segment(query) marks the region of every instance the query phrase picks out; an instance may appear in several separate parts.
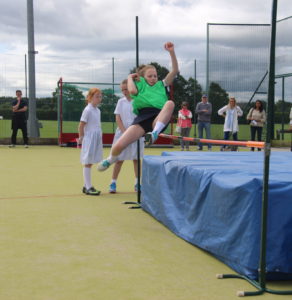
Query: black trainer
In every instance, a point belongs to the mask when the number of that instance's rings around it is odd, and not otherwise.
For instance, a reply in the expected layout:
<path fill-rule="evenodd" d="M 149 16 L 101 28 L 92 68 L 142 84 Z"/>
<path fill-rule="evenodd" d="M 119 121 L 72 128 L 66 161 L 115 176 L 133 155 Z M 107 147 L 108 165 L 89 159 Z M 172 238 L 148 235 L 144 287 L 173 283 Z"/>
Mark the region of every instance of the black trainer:
<path fill-rule="evenodd" d="M 94 187 L 90 187 L 92 188 L 86 190 L 86 195 L 92 195 L 96 196 L 100 195 L 101 191 L 96 190 Z"/>

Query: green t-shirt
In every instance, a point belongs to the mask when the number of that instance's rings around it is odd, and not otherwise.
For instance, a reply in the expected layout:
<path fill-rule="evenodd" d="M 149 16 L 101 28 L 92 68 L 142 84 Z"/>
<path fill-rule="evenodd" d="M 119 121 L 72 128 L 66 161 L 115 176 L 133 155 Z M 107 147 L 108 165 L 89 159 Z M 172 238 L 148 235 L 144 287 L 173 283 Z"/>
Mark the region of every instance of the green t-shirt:
<path fill-rule="evenodd" d="M 149 85 L 143 77 L 140 77 L 140 81 L 136 81 L 135 83 L 138 93 L 135 95 L 131 95 L 131 98 L 134 99 L 133 104 L 133 112 L 138 115 L 138 110 L 143 108 L 150 107 L 154 107 L 160 109 L 162 109 L 165 103 L 168 99 L 165 88 L 164 84 L 162 81 L 158 81 L 152 86 Z"/>

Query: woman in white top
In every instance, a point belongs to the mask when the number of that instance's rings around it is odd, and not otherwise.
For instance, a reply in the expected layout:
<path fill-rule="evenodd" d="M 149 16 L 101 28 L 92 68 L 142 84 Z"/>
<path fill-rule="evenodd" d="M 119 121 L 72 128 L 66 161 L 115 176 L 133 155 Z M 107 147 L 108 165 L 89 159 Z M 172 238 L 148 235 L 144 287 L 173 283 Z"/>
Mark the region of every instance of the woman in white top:
<path fill-rule="evenodd" d="M 136 116 L 133 112 L 132 101 L 127 86 L 127 79 L 124 79 L 121 84 L 120 87 L 124 97 L 118 100 L 114 113 L 116 116 L 117 129 L 116 130 L 113 142 L 113 146 L 121 136 L 126 130 L 133 122 Z M 112 175 L 112 180 L 109 189 L 109 193 L 116 193 L 116 182 L 122 166 L 125 159 L 126 160 L 132 160 L 134 165 L 135 181 L 134 189 L 137 191 L 138 173 L 137 147 L 137 140 L 127 146 L 119 155 L 114 167 Z M 142 159 L 144 152 L 144 138 L 140 138 L 140 154 Z"/>
<path fill-rule="evenodd" d="M 266 120 L 266 114 L 264 108 L 263 110 L 263 105 L 262 101 L 258 100 L 256 100 L 254 107 L 250 109 L 250 110 L 247 116 L 247 120 L 250 121 L 251 139 L 253 141 L 255 141 L 256 133 L 257 135 L 257 141 L 261 141 L 263 127 Z M 251 151 L 254 151 L 254 149 L 252 146 Z M 259 149 L 258 147 L 258 151 L 261 151 L 260 147 Z"/>
<path fill-rule="evenodd" d="M 81 163 L 84 165 L 83 169 L 84 185 L 82 190 L 84 194 L 91 195 L 99 195 L 100 191 L 96 190 L 92 185 L 91 180 L 91 168 L 94 163 L 98 163 L 102 160 L 103 152 L 102 135 L 101 124 L 100 111 L 97 106 L 101 103 L 102 99 L 102 94 L 100 89 L 96 88 L 91 88 L 89 91 L 86 99 L 88 103 L 83 112 L 80 121 L 78 129 L 79 133 L 79 139 L 78 143 L 83 145 L 82 146 L 80 158 Z"/>
<path fill-rule="evenodd" d="M 238 140 L 238 134 L 237 134 L 239 130 L 238 123 L 238 117 L 242 116 L 244 114 L 243 113 L 241 109 L 237 104 L 236 106 L 236 100 L 234 97 L 230 97 L 228 105 L 225 106 L 218 110 L 219 115 L 224 117 L 225 118 L 224 125 L 224 140 L 228 140 L 231 132 L 233 139 L 234 140 Z M 221 149 L 222 151 L 225 147 L 225 144 Z"/>

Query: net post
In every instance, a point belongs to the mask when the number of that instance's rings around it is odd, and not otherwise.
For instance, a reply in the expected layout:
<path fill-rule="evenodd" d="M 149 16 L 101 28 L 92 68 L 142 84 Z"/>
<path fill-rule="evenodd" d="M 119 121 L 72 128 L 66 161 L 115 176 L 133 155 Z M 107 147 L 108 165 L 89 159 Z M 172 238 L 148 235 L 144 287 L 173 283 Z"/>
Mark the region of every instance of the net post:
<path fill-rule="evenodd" d="M 140 206 L 141 200 L 141 183 L 140 185 L 141 179 L 141 171 L 140 152 L 140 137 L 137 141 L 137 169 L 138 174 L 137 179 L 137 202 L 127 201 L 123 203 L 126 204 L 132 204 L 137 206 L 132 206 L 128 208 L 132 209 L 137 209 L 141 208 L 141 204 Z M 135 25 L 136 31 L 136 66 L 138 69 L 139 65 L 139 29 L 138 25 L 139 25 L 138 21 L 138 16 L 135 17 L 135 21 L 136 27 Z"/>

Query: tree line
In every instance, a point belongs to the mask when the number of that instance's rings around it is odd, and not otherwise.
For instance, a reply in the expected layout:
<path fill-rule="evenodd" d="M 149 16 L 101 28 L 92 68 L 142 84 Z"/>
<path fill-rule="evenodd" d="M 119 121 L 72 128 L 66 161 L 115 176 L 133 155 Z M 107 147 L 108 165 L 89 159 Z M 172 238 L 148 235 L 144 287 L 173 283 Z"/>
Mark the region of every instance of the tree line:
<path fill-rule="evenodd" d="M 175 103 L 175 110 L 173 116 L 175 123 L 178 111 L 181 107 L 181 103 L 186 100 L 189 104 L 189 109 L 194 112 L 196 104 L 201 101 L 201 97 L 204 92 L 201 85 L 192 77 L 185 79 L 182 75 L 178 74 L 169 93 L 171 98 Z M 80 120 L 81 113 L 86 104 L 85 95 L 77 86 L 64 84 L 62 92 L 63 102 L 62 108 L 63 120 L 78 121 Z M 60 91 L 57 86 L 51 97 L 37 98 L 36 100 L 37 118 L 40 120 L 58 120 L 58 97 L 60 97 Z M 212 82 L 209 87 L 208 96 L 209 100 L 212 104 L 212 123 L 218 124 L 223 123 L 223 118 L 217 115 L 217 111 L 222 107 L 228 103 L 228 93 L 218 83 Z M 114 122 L 115 118 L 113 113 L 119 97 L 113 93 L 112 89 L 103 89 L 103 100 L 100 106 L 103 122 Z M 280 100 L 275 103 L 274 118 L 274 123 L 281 123 L 283 118 L 285 124 L 289 122 L 289 115 L 291 103 Z M 11 103 L 16 98 L 10 97 L 0 97 L 0 115 L 6 119 L 10 119 L 12 114 L 11 107 Z M 159 79 L 165 78 L 169 70 L 155 62 L 150 62 L 156 67 Z M 242 118 L 238 119 L 240 123 L 246 123 L 246 115 L 251 106 L 243 102 L 237 103 L 242 109 L 247 107 Z M 130 73 L 134 72 L 133 68 Z"/>

